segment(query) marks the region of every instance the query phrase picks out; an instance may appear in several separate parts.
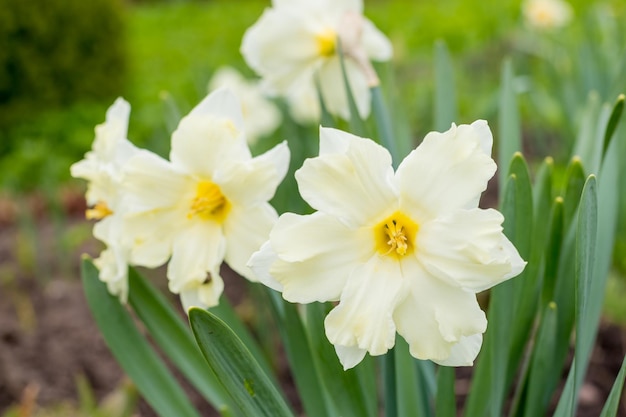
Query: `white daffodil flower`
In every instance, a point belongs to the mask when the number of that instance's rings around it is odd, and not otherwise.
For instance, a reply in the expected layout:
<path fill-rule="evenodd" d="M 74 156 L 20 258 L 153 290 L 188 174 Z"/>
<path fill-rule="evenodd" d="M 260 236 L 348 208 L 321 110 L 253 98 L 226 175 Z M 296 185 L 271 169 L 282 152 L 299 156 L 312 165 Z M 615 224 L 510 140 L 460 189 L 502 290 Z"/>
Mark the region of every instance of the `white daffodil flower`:
<path fill-rule="evenodd" d="M 170 259 L 167 273 L 170 291 L 180 295 L 186 309 L 192 306 L 210 307 L 217 304 L 224 286 L 220 273 L 220 266 L 223 260 L 239 274 L 254 281 L 254 273 L 245 265 L 251 254 L 261 246 L 278 216 L 268 202 L 287 172 L 290 154 L 285 142 L 253 159 L 246 142 L 241 107 L 236 97 L 228 90 L 219 89 L 208 96 L 183 119 L 172 136 L 170 160 L 166 160 L 148 151 L 142 151 L 127 163 L 123 185 L 129 196 L 129 213 L 125 218 L 126 235 L 132 248 L 131 261 L 135 264 L 150 267 L 157 267 Z"/>
<path fill-rule="evenodd" d="M 248 65 L 261 76 L 267 89 L 275 94 L 287 97 L 291 103 L 298 101 L 299 93 L 303 94 L 302 99 L 308 102 L 310 97 L 309 90 L 314 89 L 317 80 L 328 111 L 348 120 L 349 110 L 338 52 L 338 41 L 344 54 L 347 76 L 361 117 L 366 118 L 370 111 L 370 87 L 379 83 L 370 61 L 388 61 L 392 54 L 391 42 L 362 14 L 363 8 L 362 0 L 273 0 L 271 8 L 266 9 L 261 17 L 244 35 L 241 51 Z"/>
<path fill-rule="evenodd" d="M 221 67 L 215 73 L 209 83 L 209 90 L 212 91 L 222 87 L 227 88 L 237 96 L 241 102 L 247 140 L 250 145 L 255 144 L 259 138 L 266 136 L 274 132 L 280 124 L 282 120 L 282 116 L 276 105 L 269 100 L 263 93 L 258 80 L 246 80 L 238 71 L 231 67 Z"/>
<path fill-rule="evenodd" d="M 282 292 L 286 301 L 302 303 L 339 301 L 325 320 L 326 333 L 345 369 L 356 366 L 366 354 L 381 355 L 394 346 L 396 331 L 409 343 L 411 356 L 450 366 L 471 365 L 480 349 L 487 321 L 477 302 L 475 294 L 519 274 L 526 265 L 502 231 L 503 216 L 496 210 L 478 208 L 478 200 L 497 168 L 491 157 L 492 136 L 486 121 L 479 120 L 470 125 L 453 126 L 445 133 L 430 132 L 420 146 L 409 154 L 394 173 L 389 152 L 374 142 L 338 130 L 320 128 L 320 156 L 306 160 L 296 176 L 302 197 L 318 212 L 309 215 L 283 214 L 260 251 L 254 254 L 249 263 L 262 283 Z"/>
<path fill-rule="evenodd" d="M 91 150 L 86 154 L 84 159 L 71 166 L 71 176 L 89 181 L 86 196 L 87 203 L 90 207 L 85 214 L 88 219 L 97 220 L 93 230 L 94 236 L 105 243 L 107 247 L 94 262 L 99 269 L 99 277 L 107 286 L 110 293 L 119 297 L 122 302 L 126 302 L 128 293 L 127 271 L 128 265 L 128 251 L 122 245 L 122 228 L 121 224 L 125 204 L 120 188 L 123 167 L 128 160 L 139 151 L 127 138 L 130 104 L 119 97 L 107 111 L 105 123 L 96 126 L 96 135 Z"/>
<path fill-rule="evenodd" d="M 554 29 L 563 27 L 571 21 L 573 15 L 573 11 L 571 5 L 565 1 L 561 0 L 526 0 L 522 5 L 522 11 L 527 25 L 539 29 Z"/>

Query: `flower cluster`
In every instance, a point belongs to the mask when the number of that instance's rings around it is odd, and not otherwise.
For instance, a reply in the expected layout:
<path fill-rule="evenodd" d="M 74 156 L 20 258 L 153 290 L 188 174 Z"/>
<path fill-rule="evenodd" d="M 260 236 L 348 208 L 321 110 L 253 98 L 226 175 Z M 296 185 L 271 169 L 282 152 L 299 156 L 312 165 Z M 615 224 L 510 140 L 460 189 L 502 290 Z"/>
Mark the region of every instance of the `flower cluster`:
<path fill-rule="evenodd" d="M 172 136 L 169 160 L 134 146 L 126 138 L 130 106 L 120 98 L 108 111 L 106 123 L 97 127 L 93 150 L 72 167 L 72 175 L 89 180 L 87 218 L 98 220 L 93 234 L 108 246 L 95 262 L 111 293 L 125 301 L 128 295 L 127 265 L 154 267 L 166 264 L 170 291 L 180 296 L 184 306 L 216 306 L 225 286 L 219 271 L 223 262 L 249 281 L 260 281 L 294 303 L 337 302 L 325 320 L 326 333 L 345 369 L 355 367 L 367 353 L 381 356 L 394 346 L 397 333 L 408 342 L 412 356 L 451 366 L 471 365 L 480 349 L 487 322 L 475 294 L 519 274 L 526 264 L 502 231 L 503 216 L 496 210 L 478 208 L 479 199 L 497 168 L 491 156 L 493 137 L 485 120 L 453 127 L 445 133 L 433 132 L 393 170 L 389 151 L 373 141 L 331 128 L 320 128 L 320 155 L 306 160 L 295 174 L 301 196 L 316 212 L 307 216 L 287 212 L 280 217 L 268 202 L 287 173 L 290 155 L 285 141 L 260 156 L 252 157 L 247 143 L 271 131 L 280 119 L 275 109 L 268 109 L 256 86 L 243 82 L 239 75 L 229 70 L 219 72 L 210 86 L 227 85 L 244 98 L 244 108 L 234 94 L 223 87 L 214 91 L 181 120 Z M 362 118 L 370 111 L 370 88 L 379 83 L 369 61 L 390 59 L 392 45 L 362 14 L 361 0 L 276 0 L 244 37 L 241 51 L 251 67 L 261 75 L 265 90 L 293 101 L 319 103 L 317 90 L 331 112 L 348 119 L 347 94 L 342 73 L 342 65 Z"/>
<path fill-rule="evenodd" d="M 89 180 L 87 199 L 92 208 L 87 211 L 88 217 L 100 220 L 93 233 L 108 246 L 98 260 L 102 280 L 108 282 L 112 293 L 120 295 L 124 301 L 127 293 L 126 264 L 156 267 L 168 262 L 169 289 L 180 296 L 184 305 L 213 306 L 217 304 L 224 287 L 219 268 L 223 261 L 244 277 L 255 280 L 246 263 L 248 259 L 262 244 L 278 215 L 268 203 L 288 170 L 289 152 L 285 142 L 253 159 L 247 145 L 241 107 L 234 95 L 227 90 L 217 90 L 206 98 L 183 119 L 173 134 L 169 161 L 147 150 L 133 148 L 125 138 L 129 104 L 120 100 L 110 109 L 106 124 L 98 128 L 94 150 L 72 167 L 72 175 Z M 118 272 L 114 279 L 109 276 L 112 270 Z M 97 233 L 105 228 L 109 233 Z"/>

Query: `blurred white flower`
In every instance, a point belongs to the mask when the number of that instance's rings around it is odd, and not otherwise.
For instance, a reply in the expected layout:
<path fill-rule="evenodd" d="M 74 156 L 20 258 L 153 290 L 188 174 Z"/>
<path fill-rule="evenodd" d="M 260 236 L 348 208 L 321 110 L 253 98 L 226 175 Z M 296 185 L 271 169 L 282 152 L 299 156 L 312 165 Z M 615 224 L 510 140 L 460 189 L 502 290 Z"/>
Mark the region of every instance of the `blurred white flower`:
<path fill-rule="evenodd" d="M 128 141 L 127 137 L 130 104 L 119 97 L 107 111 L 105 123 L 96 126 L 96 135 L 91 150 L 86 154 L 84 159 L 71 166 L 71 176 L 88 180 L 86 196 L 87 203 L 90 207 L 86 213 L 86 218 L 98 221 L 93 230 L 94 236 L 105 243 L 107 247 L 94 262 L 100 272 L 99 277 L 107 286 L 110 293 L 118 296 L 122 302 L 126 302 L 128 293 L 127 271 L 128 265 L 128 250 L 122 246 L 122 221 L 125 203 L 120 188 L 123 167 L 128 160 L 139 151 Z"/>
<path fill-rule="evenodd" d="M 551 29 L 563 27 L 571 21 L 573 14 L 572 6 L 564 0 L 526 0 L 522 5 L 522 9 L 525 20 L 529 26 L 540 29 Z"/>
<path fill-rule="evenodd" d="M 281 114 L 277 107 L 264 95 L 258 81 L 245 79 L 238 71 L 231 67 L 221 67 L 215 73 L 209 83 L 209 90 L 212 91 L 221 87 L 227 88 L 235 94 L 241 102 L 246 135 L 249 144 L 251 145 L 257 142 L 259 138 L 266 136 L 274 132 L 281 122 L 282 118 Z"/>
<path fill-rule="evenodd" d="M 478 199 L 496 170 L 496 164 L 491 158 L 492 136 L 486 121 L 478 121 L 470 125 L 453 126 L 445 133 L 430 132 L 420 146 L 408 155 L 394 173 L 389 152 L 372 141 L 333 129 L 320 128 L 320 156 L 305 161 L 296 175 L 301 195 L 317 212 L 310 215 L 285 214 L 280 217 L 267 242 L 252 257 L 249 264 L 263 283 L 281 292 L 286 300 L 300 303 L 340 301 L 325 319 L 326 334 L 345 369 L 356 366 L 366 354 L 381 355 L 394 346 L 396 331 L 409 343 L 411 356 L 449 366 L 471 365 L 480 349 L 487 321 L 477 302 L 475 294 L 519 274 L 526 265 L 515 248 L 502 232 L 503 217 L 497 210 L 478 208 Z"/>
<path fill-rule="evenodd" d="M 244 35 L 241 51 L 248 65 L 260 75 L 269 91 L 275 94 L 287 97 L 291 103 L 299 101 L 299 93 L 303 93 L 302 101 L 310 100 L 309 91 L 315 88 L 317 79 L 326 105 L 331 113 L 349 119 L 349 110 L 339 58 L 337 44 L 338 40 L 346 58 L 345 62 L 348 79 L 361 117 L 367 117 L 370 111 L 370 87 L 379 83 L 369 60 L 382 61 L 390 60 L 392 53 L 391 43 L 372 23 L 362 15 L 362 0 L 273 0 L 271 8 L 266 9 L 261 17 Z"/>
<path fill-rule="evenodd" d="M 126 235 L 132 248 L 131 261 L 135 264 L 154 268 L 169 260 L 167 273 L 170 291 L 180 295 L 186 309 L 194 305 L 205 307 L 216 305 L 225 285 L 220 275 L 220 266 L 223 260 L 239 274 L 251 280 L 256 279 L 245 263 L 267 238 L 269 232 L 278 215 L 268 202 L 287 172 L 290 153 L 285 142 L 256 158 L 251 156 L 244 134 L 244 125 L 240 103 L 230 91 L 220 88 L 208 96 L 182 120 L 173 134 L 169 161 L 143 149 L 127 163 L 123 185 L 128 195 L 129 209 L 124 223 Z"/>

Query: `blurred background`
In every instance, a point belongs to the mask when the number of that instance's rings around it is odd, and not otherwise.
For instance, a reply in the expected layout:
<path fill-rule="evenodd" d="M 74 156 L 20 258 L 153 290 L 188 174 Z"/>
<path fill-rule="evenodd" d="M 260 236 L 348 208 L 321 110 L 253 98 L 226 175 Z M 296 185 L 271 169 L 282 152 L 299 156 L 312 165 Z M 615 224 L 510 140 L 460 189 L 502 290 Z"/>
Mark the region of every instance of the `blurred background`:
<path fill-rule="evenodd" d="M 132 105 L 128 138 L 137 145 L 167 155 L 170 136 L 180 118 L 207 94 L 209 81 L 219 67 L 232 66 L 251 79 L 254 75 L 238 52 L 242 36 L 270 4 L 260 0 L 165 1 L 159 0 L 0 0 L 0 415 L 95 415 L 104 396 L 114 403 L 121 393 L 133 399 L 132 386 L 125 382 L 94 327 L 81 293 L 78 266 L 81 252 L 96 255 L 101 247 L 91 236 L 91 224 L 84 220 L 84 182 L 70 178 L 69 167 L 90 149 L 96 124 L 103 123 L 106 109 L 120 95 Z M 455 70 L 459 123 L 469 123 L 479 118 L 488 120 L 496 133 L 499 84 L 503 59 L 509 58 L 513 64 L 525 152 L 532 169 L 547 155 L 553 155 L 557 174 L 564 171 L 581 124 L 580 117 L 587 101 L 612 102 L 626 90 L 626 3 L 622 0 L 570 0 L 571 15 L 564 23 L 540 26 L 525 19 L 521 0 L 441 0 L 436 2 L 401 0 L 365 0 L 365 13 L 394 44 L 394 61 L 378 67 L 388 96 L 397 96 L 401 105 L 393 108 L 409 122 L 411 138 L 416 142 L 432 129 L 434 72 L 433 59 L 435 41 L 444 40 L 450 52 Z M 614 336 L 607 348 L 623 349 L 626 307 L 626 181 L 623 181 L 619 230 L 605 308 L 606 326 Z M 259 149 L 290 134 L 280 127 Z M 150 411 L 140 405 L 129 412 L 150 415 Z M 618 365 L 624 353 L 615 354 Z M 589 396 L 601 395 L 590 388 Z"/>

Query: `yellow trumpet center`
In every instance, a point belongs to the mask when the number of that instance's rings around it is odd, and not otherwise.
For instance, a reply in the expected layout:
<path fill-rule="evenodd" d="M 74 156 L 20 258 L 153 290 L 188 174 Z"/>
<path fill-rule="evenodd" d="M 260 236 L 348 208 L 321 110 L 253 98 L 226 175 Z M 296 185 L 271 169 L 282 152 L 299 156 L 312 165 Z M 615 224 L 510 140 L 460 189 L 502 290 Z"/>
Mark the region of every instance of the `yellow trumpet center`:
<path fill-rule="evenodd" d="M 228 200 L 223 195 L 219 186 L 208 180 L 204 180 L 197 183 L 196 194 L 191 203 L 190 209 L 187 215 L 189 219 L 196 215 L 206 220 L 211 220 L 222 221 L 225 217 L 230 207 Z"/>
<path fill-rule="evenodd" d="M 335 31 L 331 29 L 327 28 L 321 32 L 316 35 L 316 39 L 318 51 L 319 55 L 326 57 L 330 57 L 334 55 L 336 51 L 336 43 L 337 35 Z"/>
<path fill-rule="evenodd" d="M 406 215 L 398 211 L 374 227 L 376 249 L 380 254 L 385 255 L 400 257 L 413 252 L 415 248 L 415 240 L 419 226 Z"/>
<path fill-rule="evenodd" d="M 113 214 L 113 212 L 104 201 L 98 201 L 93 207 L 86 210 L 85 215 L 86 219 L 91 220 L 100 220 L 108 216 Z"/>

